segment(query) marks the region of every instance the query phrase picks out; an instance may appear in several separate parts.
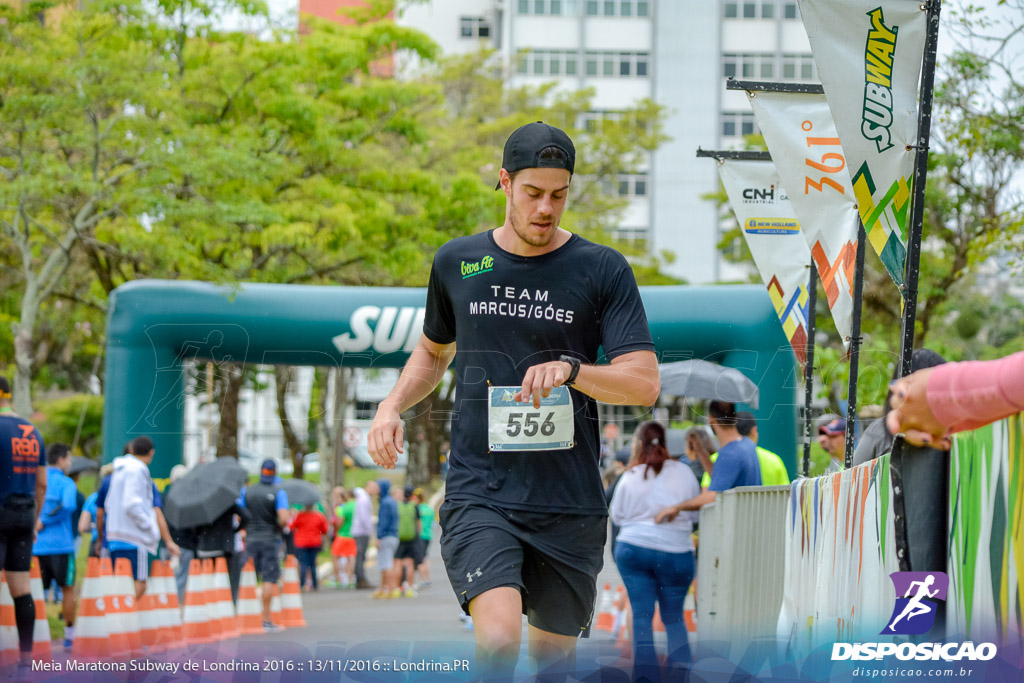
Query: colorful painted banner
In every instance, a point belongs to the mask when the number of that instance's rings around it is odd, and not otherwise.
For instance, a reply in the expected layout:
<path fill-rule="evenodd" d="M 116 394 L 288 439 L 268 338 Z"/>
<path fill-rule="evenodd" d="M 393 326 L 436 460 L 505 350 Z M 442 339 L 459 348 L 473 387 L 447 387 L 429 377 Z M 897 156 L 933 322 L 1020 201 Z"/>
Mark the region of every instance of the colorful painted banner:
<path fill-rule="evenodd" d="M 947 628 L 950 633 L 977 642 L 988 641 L 1020 653 L 1024 650 L 1024 592 L 1021 581 L 1024 574 L 1024 412 L 976 430 L 956 435 L 951 454 L 949 512 L 949 555 L 950 597 L 947 602 Z"/>
<path fill-rule="evenodd" d="M 757 91 L 751 94 L 751 103 L 767 145 L 801 227 L 825 290 L 830 310 L 844 344 L 849 346 L 852 323 L 853 297 L 859 219 L 845 157 L 824 95 Z"/>
<path fill-rule="evenodd" d="M 809 295 L 807 288 L 810 259 L 810 253 L 788 198 L 773 164 L 760 161 L 723 160 L 719 167 L 720 176 L 753 258 L 765 284 L 784 330 L 801 365 L 805 364 L 806 354 Z"/>
<path fill-rule="evenodd" d="M 778 639 L 794 657 L 805 657 L 815 650 L 836 642 L 889 641 L 891 636 L 880 635 L 892 611 L 895 598 L 889 574 L 899 570 L 896 554 L 894 517 L 889 455 L 838 473 L 793 482 L 786 522 L 784 592 L 777 633 Z"/>
<path fill-rule="evenodd" d="M 926 11 L 918 0 L 799 0 L 800 11 L 826 96 L 846 154 L 856 200 L 869 241 L 897 286 L 903 284 L 906 255 L 906 237 L 912 196 L 911 189 L 917 131 L 919 79 L 925 42 Z"/>

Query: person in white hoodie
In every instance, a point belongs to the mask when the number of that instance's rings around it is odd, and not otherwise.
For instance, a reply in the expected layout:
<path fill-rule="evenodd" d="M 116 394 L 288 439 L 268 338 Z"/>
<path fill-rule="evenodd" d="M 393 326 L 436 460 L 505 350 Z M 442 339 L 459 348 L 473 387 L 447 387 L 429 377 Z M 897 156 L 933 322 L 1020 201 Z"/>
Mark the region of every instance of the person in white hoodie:
<path fill-rule="evenodd" d="M 672 459 L 668 454 L 664 427 L 653 420 L 640 425 L 635 434 L 632 456 L 615 489 L 610 506 L 611 520 L 620 527 L 613 556 L 626 588 L 633 613 L 634 656 L 633 679 L 657 683 L 663 678 L 655 652 L 652 628 L 655 601 L 658 602 L 667 637 L 669 670 L 665 680 L 680 677 L 691 658 L 683 616 L 683 604 L 695 571 L 693 545 L 691 534 L 698 512 L 681 512 L 668 522 L 658 524 L 654 519 L 664 507 L 680 499 L 687 500 L 698 495 L 700 488 L 693 471 L 687 466 Z"/>
<path fill-rule="evenodd" d="M 154 509 L 153 483 L 148 469 L 155 453 L 153 442 L 148 436 L 140 436 L 132 442 L 131 454 L 118 457 L 113 461 L 114 467 L 105 506 L 105 528 L 111 558 L 115 565 L 118 558 L 126 558 L 131 562 L 137 598 L 141 598 L 146 588 L 148 576 L 149 554 L 156 554 L 161 534 Z"/>

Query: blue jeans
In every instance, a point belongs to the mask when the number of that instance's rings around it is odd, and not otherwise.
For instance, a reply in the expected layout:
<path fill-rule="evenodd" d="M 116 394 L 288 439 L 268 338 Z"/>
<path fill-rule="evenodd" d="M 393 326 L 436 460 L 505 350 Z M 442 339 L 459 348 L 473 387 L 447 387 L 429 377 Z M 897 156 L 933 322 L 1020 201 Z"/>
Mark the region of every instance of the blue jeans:
<path fill-rule="evenodd" d="M 300 548 L 295 549 L 299 564 L 299 579 L 300 587 L 305 584 L 307 570 L 311 573 L 313 590 L 318 590 L 318 582 L 316 562 L 317 556 L 320 551 L 320 547 Z"/>
<path fill-rule="evenodd" d="M 620 540 L 616 545 L 614 558 L 628 594 L 633 614 L 634 681 L 648 681 L 656 683 L 662 680 L 660 668 L 655 652 L 652 627 L 655 599 L 659 603 L 661 619 L 665 626 L 667 636 L 670 678 L 677 679 L 673 674 L 692 660 L 683 616 L 684 600 L 695 572 L 693 552 L 671 553 L 639 547 Z"/>

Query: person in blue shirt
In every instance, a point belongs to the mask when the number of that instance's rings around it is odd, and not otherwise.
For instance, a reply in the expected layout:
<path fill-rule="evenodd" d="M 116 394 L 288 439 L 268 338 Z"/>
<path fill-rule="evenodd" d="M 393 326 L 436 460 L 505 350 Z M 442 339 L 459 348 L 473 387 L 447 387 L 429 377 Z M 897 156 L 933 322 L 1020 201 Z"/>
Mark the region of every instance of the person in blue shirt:
<path fill-rule="evenodd" d="M 63 589 L 62 610 L 65 623 L 65 648 L 71 647 L 73 641 L 76 605 L 74 592 L 75 576 L 74 533 L 72 526 L 72 518 L 77 508 L 77 485 L 67 476 L 71 463 L 70 447 L 62 443 L 53 443 L 47 450 L 47 487 L 43 507 L 36 525 L 37 536 L 33 548 L 33 554 L 38 560 L 43 586 L 48 588 L 53 580 Z"/>
<path fill-rule="evenodd" d="M 30 569 L 36 522 L 45 500 L 47 487 L 46 448 L 39 431 L 26 419 L 15 414 L 10 402 L 12 395 L 7 379 L 0 376 L 0 567 L 4 570 L 12 601 L 19 642 L 18 678 L 27 677 L 30 665 L 35 621 L 35 604 L 30 592 Z"/>
<path fill-rule="evenodd" d="M 705 491 L 690 499 L 663 509 L 654 517 L 657 523 L 672 521 L 681 511 L 695 511 L 716 500 L 717 493 L 741 486 L 761 486 L 760 466 L 755 444 L 749 439 L 741 435 L 737 428 L 737 414 L 733 403 L 712 400 L 708 408 L 709 423 L 719 443 L 718 459 L 709 464 L 710 483 Z"/>

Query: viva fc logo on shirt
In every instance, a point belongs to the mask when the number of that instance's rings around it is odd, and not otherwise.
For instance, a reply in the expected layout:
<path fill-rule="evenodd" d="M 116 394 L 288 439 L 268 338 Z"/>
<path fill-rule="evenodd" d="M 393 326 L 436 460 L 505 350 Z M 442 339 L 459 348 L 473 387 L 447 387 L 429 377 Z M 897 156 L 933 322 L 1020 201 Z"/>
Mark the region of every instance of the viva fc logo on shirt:
<path fill-rule="evenodd" d="M 491 255 L 485 255 L 479 262 L 472 262 L 461 261 L 461 271 L 462 279 L 465 279 L 493 271 L 495 260 Z"/>
<path fill-rule="evenodd" d="M 879 634 L 884 635 L 920 635 L 929 631 L 934 623 L 939 601 L 945 601 L 949 583 L 948 576 L 942 572 L 895 572 L 889 575 L 895 587 L 896 603 L 887 625 Z"/>

